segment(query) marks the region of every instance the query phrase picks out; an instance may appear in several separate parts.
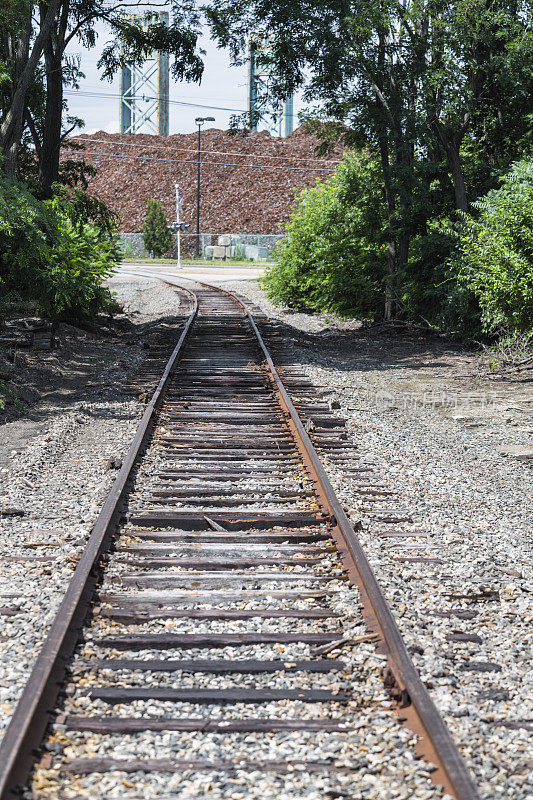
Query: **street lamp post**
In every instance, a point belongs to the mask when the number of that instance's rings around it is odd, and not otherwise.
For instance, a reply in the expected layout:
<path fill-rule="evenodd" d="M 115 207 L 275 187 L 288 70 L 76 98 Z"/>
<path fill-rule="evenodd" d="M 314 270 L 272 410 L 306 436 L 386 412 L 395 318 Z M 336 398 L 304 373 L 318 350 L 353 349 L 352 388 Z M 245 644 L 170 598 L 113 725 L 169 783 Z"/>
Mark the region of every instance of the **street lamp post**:
<path fill-rule="evenodd" d="M 197 162 L 197 203 L 196 226 L 196 254 L 198 258 L 200 255 L 200 175 L 201 153 L 201 131 L 202 125 L 206 122 L 215 122 L 215 117 L 197 117 L 194 122 L 198 127 L 198 139 Z"/>

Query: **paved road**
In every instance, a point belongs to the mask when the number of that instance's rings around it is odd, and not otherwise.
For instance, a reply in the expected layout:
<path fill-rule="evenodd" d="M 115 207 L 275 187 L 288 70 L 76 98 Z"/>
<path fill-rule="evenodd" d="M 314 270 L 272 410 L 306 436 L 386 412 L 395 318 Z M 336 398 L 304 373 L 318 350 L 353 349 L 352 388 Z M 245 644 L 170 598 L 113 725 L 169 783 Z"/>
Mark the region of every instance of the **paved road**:
<path fill-rule="evenodd" d="M 145 274 L 149 272 L 155 275 L 171 275 L 201 281 L 214 282 L 242 280 L 252 280 L 263 275 L 266 267 L 257 265 L 247 267 L 202 265 L 184 266 L 179 269 L 171 264 L 153 264 L 140 261 L 122 264 L 117 274 L 138 272 Z"/>

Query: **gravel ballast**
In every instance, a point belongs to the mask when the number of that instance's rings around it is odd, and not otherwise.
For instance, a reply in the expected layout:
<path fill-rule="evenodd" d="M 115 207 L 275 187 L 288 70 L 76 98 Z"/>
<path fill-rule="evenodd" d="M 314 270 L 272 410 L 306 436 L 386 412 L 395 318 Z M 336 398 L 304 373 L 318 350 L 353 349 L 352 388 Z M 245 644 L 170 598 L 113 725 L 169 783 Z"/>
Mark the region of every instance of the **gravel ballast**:
<path fill-rule="evenodd" d="M 58 392 L 52 386 L 44 399 L 29 408 L 25 415 L 2 426 L 0 477 L 0 623 L 0 730 L 4 731 L 56 612 L 91 529 L 131 442 L 145 405 L 136 372 L 150 348 L 157 325 L 146 328 L 146 324 L 165 316 L 167 325 L 173 319 L 173 342 L 178 339 L 182 315 L 189 309 L 185 296 L 149 278 L 138 278 L 125 282 L 119 276 L 109 281 L 119 300 L 128 305 L 127 335 L 115 339 L 93 337 L 84 345 L 90 386 L 78 386 L 76 393 L 62 393 L 62 376 L 79 370 L 79 358 L 73 365 L 70 346 L 52 352 L 58 367 Z M 37 368 L 32 364 L 31 379 Z"/>
<path fill-rule="evenodd" d="M 401 349 L 386 340 L 366 342 L 357 325 L 272 310 L 256 283 L 222 283 L 278 317 L 286 344 L 275 352 L 280 364 L 301 367 L 347 423 L 348 441 L 375 464 L 377 477 L 394 495 L 371 500 L 337 460 L 323 457 L 327 472 L 350 515 L 420 673 L 486 798 L 531 798 L 528 736 L 531 725 L 531 554 L 528 533 L 532 477 L 528 462 L 501 454 L 506 442 L 528 450 L 528 397 L 522 386 L 504 386 L 496 399 L 479 401 L 479 385 L 446 372 L 454 357 L 448 348 L 407 342 Z M 429 766 L 415 758 L 414 737 L 395 722 L 379 675 L 384 661 L 368 643 L 334 652 L 348 664 L 345 672 L 312 676 L 312 686 L 342 692 L 357 674 L 357 697 L 349 703 L 350 716 L 357 721 L 355 733 L 270 734 L 268 738 L 255 734 L 142 733 L 135 736 L 64 732 L 61 723 L 54 727 L 50 750 L 71 759 L 89 754 L 124 758 L 217 759 L 229 750 L 245 759 L 334 759 L 352 770 L 346 773 L 311 775 L 295 769 L 289 777 L 257 771 L 149 773 L 115 772 L 66 777 L 53 767 L 40 769 L 33 787 L 37 797 L 92 798 L 256 798 L 321 800 L 325 797 L 446 799 L 430 781 Z M 1 709 L 6 724 L 114 475 L 109 461 L 120 461 L 129 444 L 144 404 L 111 388 L 53 413 L 37 440 L 15 452 L 1 474 L 8 488 L 1 505 L 16 513 L 0 516 L 4 561 L 0 578 L 4 658 L 0 659 Z M 83 694 L 92 685 L 141 685 L 138 672 L 84 672 L 65 706 L 66 713 L 81 714 L 91 705 L 105 715 L 205 716 L 204 706 L 155 700 L 111 706 Z M 281 620 L 250 619 L 237 623 L 171 620 L 127 627 L 97 618 L 77 655 L 77 661 L 110 656 L 92 639 L 122 633 L 199 633 L 285 630 Z M 335 580 L 332 604 L 345 618 L 301 623 L 303 632 L 336 631 L 363 634 L 357 592 Z M 223 719 L 264 716 L 318 717 L 328 713 L 326 705 L 268 702 L 259 709 L 231 703 L 222 709 Z M 152 295 L 139 277 L 134 289 L 124 275 L 116 280 L 130 316 L 141 306 L 146 319 L 156 320 L 160 304 L 173 293 L 156 284 Z M 298 643 L 281 646 L 265 644 L 217 649 L 217 658 L 286 659 L 310 658 L 314 647 Z M 144 673 L 142 679 L 159 686 L 247 686 L 247 676 L 199 677 L 178 673 Z M 249 681 L 254 687 L 303 686 L 298 676 L 273 674 Z M 375 522 L 379 507 L 406 509 L 406 523 Z M 282 580 L 268 583 L 270 608 L 283 608 L 284 601 L 273 596 L 288 589 Z M 104 589 L 120 591 L 121 568 L 111 564 Z M 116 651 L 112 657 L 155 658 L 156 650 Z M 147 458 L 138 474 L 146 476 L 158 466 L 157 455 Z M 206 649 L 188 649 L 186 659 L 206 658 Z M 142 506 L 142 493 L 132 495 L 130 511 Z M 132 372 L 143 356 L 128 350 Z M 299 585 L 305 591 L 319 588 L 311 579 Z M 183 652 L 169 649 L 164 658 L 183 658 Z M 227 608 L 254 608 L 249 604 L 227 602 Z M 399 528 L 413 536 L 391 536 Z M 506 410 L 514 402 L 521 413 Z"/>
<path fill-rule="evenodd" d="M 530 739 L 533 715 L 531 657 L 533 609 L 532 598 L 532 521 L 533 473 L 528 459 L 514 460 L 511 445 L 523 453 L 531 447 L 533 399 L 527 381 L 497 381 L 475 371 L 473 355 L 442 342 L 414 341 L 398 342 L 366 334 L 356 324 L 316 315 L 286 313 L 272 307 L 255 281 L 219 284 L 242 295 L 277 320 L 286 343 L 279 351 L 280 361 L 300 366 L 346 422 L 350 440 L 376 464 L 377 477 L 395 494 L 381 505 L 407 509 L 410 521 L 400 525 L 377 523 L 370 512 L 380 507 L 365 500 L 341 466 L 325 459 L 326 471 L 355 523 L 362 523 L 358 534 L 419 670 L 486 798 L 529 798 L 533 790 Z M 399 529 L 422 532 L 424 536 L 401 537 L 379 536 L 375 533 Z M 462 634 L 479 636 L 475 641 L 460 641 Z"/>

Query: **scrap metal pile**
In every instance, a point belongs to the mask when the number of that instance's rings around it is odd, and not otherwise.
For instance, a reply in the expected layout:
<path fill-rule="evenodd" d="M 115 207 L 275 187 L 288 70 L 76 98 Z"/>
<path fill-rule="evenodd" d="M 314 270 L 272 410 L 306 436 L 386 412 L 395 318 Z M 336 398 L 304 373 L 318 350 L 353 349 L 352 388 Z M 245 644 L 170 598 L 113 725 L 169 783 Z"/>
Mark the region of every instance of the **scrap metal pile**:
<path fill-rule="evenodd" d="M 328 178 L 342 154 L 340 146 L 323 158 L 316 158 L 317 139 L 298 130 L 286 138 L 275 138 L 265 131 L 249 135 L 232 135 L 224 131 L 213 129 L 202 131 L 202 196 L 201 227 L 203 232 L 222 233 L 227 232 L 275 234 L 281 232 L 293 206 L 295 191 Z M 84 147 L 83 151 L 73 151 L 67 144 L 61 158 L 81 158 L 98 168 L 97 176 L 89 180 L 89 191 L 105 201 L 118 216 L 120 229 L 125 232 L 140 232 L 148 198 L 160 199 L 170 222 L 175 218 L 175 182 L 179 183 L 183 204 L 182 221 L 194 223 L 196 216 L 197 134 L 178 134 L 167 137 L 138 134 L 109 134 L 101 131 L 94 134 L 80 136 L 69 141 Z"/>

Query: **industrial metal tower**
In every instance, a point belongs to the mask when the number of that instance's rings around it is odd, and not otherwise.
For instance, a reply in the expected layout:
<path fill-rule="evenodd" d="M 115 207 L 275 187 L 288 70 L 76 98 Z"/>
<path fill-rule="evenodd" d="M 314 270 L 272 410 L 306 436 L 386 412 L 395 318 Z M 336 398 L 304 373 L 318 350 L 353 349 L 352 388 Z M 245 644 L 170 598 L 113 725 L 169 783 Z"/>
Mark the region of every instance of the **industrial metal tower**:
<path fill-rule="evenodd" d="M 293 94 L 284 98 L 281 115 L 264 104 L 264 100 L 268 99 L 270 86 L 274 76 L 272 67 L 261 58 L 262 55 L 268 56 L 269 42 L 267 38 L 263 37 L 252 36 L 249 41 L 248 99 L 248 107 L 249 127 L 256 131 L 260 123 L 264 124 L 272 135 L 286 137 L 294 131 Z"/>
<path fill-rule="evenodd" d="M 124 64 L 121 69 L 120 100 L 120 128 L 122 133 L 139 133 L 143 127 L 156 134 L 163 136 L 169 136 L 169 53 L 154 51 L 140 65 Z M 147 28 L 156 20 L 168 26 L 169 16 L 168 12 L 150 12 L 142 16 L 132 15 L 127 18 Z"/>

